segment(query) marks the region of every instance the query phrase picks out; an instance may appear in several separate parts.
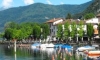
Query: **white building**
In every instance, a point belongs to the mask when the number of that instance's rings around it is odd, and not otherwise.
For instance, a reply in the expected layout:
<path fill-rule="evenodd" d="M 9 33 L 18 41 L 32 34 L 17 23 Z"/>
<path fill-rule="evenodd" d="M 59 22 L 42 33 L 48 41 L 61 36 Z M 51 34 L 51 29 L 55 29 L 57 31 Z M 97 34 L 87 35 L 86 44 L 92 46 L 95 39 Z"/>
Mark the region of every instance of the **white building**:
<path fill-rule="evenodd" d="M 86 23 L 98 24 L 99 21 L 98 18 L 94 18 L 86 20 Z"/>
<path fill-rule="evenodd" d="M 99 13 L 96 17 L 98 18 L 98 23 L 100 23 L 100 15 Z"/>
<path fill-rule="evenodd" d="M 50 36 L 53 37 L 51 38 L 56 37 L 57 31 L 57 26 L 58 24 L 62 24 L 63 30 L 64 28 L 64 23 L 67 22 L 71 25 L 74 21 L 77 25 L 78 26 L 78 25 L 81 21 L 84 25 L 83 24 L 83 29 L 85 32 L 86 34 L 87 32 L 87 24 L 89 23 L 93 24 L 93 28 L 95 29 L 94 32 L 94 34 L 98 34 L 97 30 L 99 22 L 100 22 L 100 15 L 98 18 L 94 18 L 86 20 L 71 20 L 73 19 L 66 20 L 66 21 L 61 18 L 56 18 L 55 20 L 55 18 L 48 21 L 46 22 L 49 24 L 50 28 Z M 76 28 L 78 29 L 78 27 Z"/>
<path fill-rule="evenodd" d="M 93 18 L 88 20 L 86 20 L 86 24 L 90 23 L 93 24 L 94 32 L 95 35 L 98 35 L 98 25 L 100 21 L 99 18 L 95 18 L 97 17 Z"/>
<path fill-rule="evenodd" d="M 50 35 L 51 37 L 55 37 L 57 33 L 57 24 L 64 22 L 63 21 L 63 19 L 61 18 L 57 18 L 55 19 L 56 18 L 52 19 L 46 22 L 49 24 L 50 28 Z"/>

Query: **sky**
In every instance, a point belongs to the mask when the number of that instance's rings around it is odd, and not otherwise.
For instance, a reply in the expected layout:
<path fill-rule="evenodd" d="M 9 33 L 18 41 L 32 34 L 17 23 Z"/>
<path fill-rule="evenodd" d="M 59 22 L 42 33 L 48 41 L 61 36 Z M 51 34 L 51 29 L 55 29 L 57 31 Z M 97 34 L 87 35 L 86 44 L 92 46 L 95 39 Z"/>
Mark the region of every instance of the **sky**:
<path fill-rule="evenodd" d="M 85 3 L 89 1 L 92 1 L 90 0 L 0 0 L 0 7 L 4 8 L 7 9 L 5 8 L 15 7 L 24 6 L 36 3 L 41 3 L 53 5 L 68 4 L 81 4 Z"/>

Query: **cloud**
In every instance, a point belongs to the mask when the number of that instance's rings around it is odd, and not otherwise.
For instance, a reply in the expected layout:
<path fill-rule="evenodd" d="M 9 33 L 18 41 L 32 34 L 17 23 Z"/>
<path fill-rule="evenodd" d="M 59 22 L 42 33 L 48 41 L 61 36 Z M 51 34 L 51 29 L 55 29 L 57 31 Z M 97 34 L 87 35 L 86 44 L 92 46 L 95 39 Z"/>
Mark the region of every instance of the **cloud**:
<path fill-rule="evenodd" d="M 26 5 L 29 5 L 34 3 L 34 0 L 23 0 Z"/>
<path fill-rule="evenodd" d="M 63 5 L 64 3 L 63 2 L 59 3 Z"/>
<path fill-rule="evenodd" d="M 50 0 L 46 0 L 48 4 L 52 5 L 50 4 L 52 4 Z"/>
<path fill-rule="evenodd" d="M 3 8 L 6 9 L 12 6 L 12 4 L 13 0 L 3 0 L 2 3 Z"/>

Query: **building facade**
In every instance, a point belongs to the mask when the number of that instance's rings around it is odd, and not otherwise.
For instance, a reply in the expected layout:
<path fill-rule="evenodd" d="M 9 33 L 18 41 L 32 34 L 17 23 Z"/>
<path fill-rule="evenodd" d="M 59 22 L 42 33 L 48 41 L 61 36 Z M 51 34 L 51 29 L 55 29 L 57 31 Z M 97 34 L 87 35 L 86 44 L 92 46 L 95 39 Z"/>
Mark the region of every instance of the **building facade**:
<path fill-rule="evenodd" d="M 64 29 L 64 26 L 65 22 L 68 22 L 70 25 L 71 28 L 71 24 L 74 22 L 75 22 L 77 26 L 77 31 L 78 29 L 78 25 L 81 21 L 83 24 L 83 29 L 86 35 L 87 31 L 87 24 L 91 23 L 92 24 L 93 24 L 94 31 L 94 35 L 97 35 L 94 37 L 98 37 L 99 32 L 98 31 L 98 25 L 100 22 L 100 16 L 97 16 L 97 18 L 87 19 L 89 20 L 78 20 L 80 19 L 76 20 L 70 19 L 69 20 L 65 20 L 61 18 L 56 18 L 55 20 L 55 18 L 48 21 L 46 22 L 49 24 L 50 30 L 50 36 L 53 37 L 51 38 L 56 37 L 57 33 L 57 26 L 58 24 L 62 24 L 62 28 Z"/>
<path fill-rule="evenodd" d="M 64 22 L 63 21 L 63 19 L 61 18 L 55 18 L 53 19 L 52 19 L 48 21 L 47 22 L 50 28 L 50 36 L 53 37 L 51 38 L 56 37 L 57 31 L 57 24 Z"/>

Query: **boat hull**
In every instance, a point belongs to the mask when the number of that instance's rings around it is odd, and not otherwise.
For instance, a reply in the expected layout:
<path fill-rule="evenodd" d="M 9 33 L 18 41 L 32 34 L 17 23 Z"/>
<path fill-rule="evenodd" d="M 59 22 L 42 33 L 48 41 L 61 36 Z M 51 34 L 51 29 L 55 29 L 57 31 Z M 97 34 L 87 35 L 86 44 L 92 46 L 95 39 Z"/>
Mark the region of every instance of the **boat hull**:
<path fill-rule="evenodd" d="M 88 53 L 88 57 L 92 58 L 93 57 L 99 57 L 100 55 L 100 51 L 89 51 Z"/>

